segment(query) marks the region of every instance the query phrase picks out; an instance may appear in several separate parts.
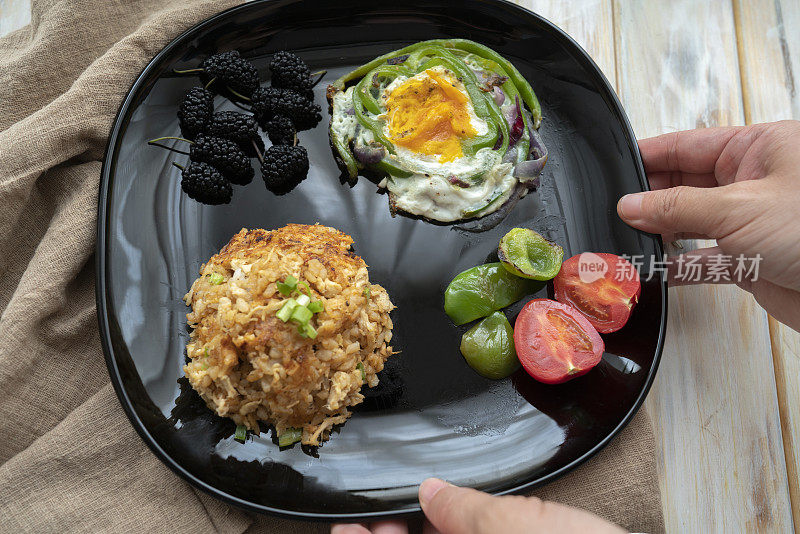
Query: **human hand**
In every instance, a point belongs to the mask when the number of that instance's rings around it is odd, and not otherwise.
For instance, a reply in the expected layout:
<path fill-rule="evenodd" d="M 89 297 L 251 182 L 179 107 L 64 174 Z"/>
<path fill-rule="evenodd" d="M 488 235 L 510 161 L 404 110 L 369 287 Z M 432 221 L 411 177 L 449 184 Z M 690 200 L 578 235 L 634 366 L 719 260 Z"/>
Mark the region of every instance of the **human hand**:
<path fill-rule="evenodd" d="M 539 532 L 576 533 L 615 534 L 625 532 L 621 528 L 588 512 L 555 503 L 542 501 L 534 497 L 511 496 L 495 497 L 473 489 L 456 487 L 438 479 L 431 478 L 424 481 L 419 489 L 419 499 L 427 520 L 422 532 L 426 534 L 494 534 L 499 532 L 507 534 Z M 335 525 L 330 534 L 408 534 L 408 529 L 405 523 L 394 521 L 371 524 L 369 529 L 363 525 Z"/>
<path fill-rule="evenodd" d="M 698 262 L 707 268 L 713 257 L 722 254 L 736 258 L 741 254 L 746 258 L 762 257 L 757 278 L 737 280 L 730 271 L 730 280 L 754 295 L 759 304 L 778 320 L 800 331 L 800 194 L 800 121 L 782 121 L 741 127 L 713 128 L 677 132 L 643 140 L 639 144 L 645 168 L 653 191 L 623 196 L 617 207 L 620 217 L 631 226 L 648 232 L 662 234 L 666 240 L 686 238 L 717 239 L 717 246 L 687 253 L 683 256 L 698 256 Z M 676 279 L 673 267 L 670 284 L 687 283 Z"/>

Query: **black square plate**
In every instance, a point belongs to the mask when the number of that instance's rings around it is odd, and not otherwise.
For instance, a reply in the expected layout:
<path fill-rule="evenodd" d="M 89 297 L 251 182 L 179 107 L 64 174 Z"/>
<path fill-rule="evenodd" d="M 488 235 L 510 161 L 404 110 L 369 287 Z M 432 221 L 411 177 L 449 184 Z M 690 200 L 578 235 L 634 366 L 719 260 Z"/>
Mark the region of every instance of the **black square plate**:
<path fill-rule="evenodd" d="M 97 298 L 100 326 L 111 378 L 121 402 L 137 431 L 161 460 L 193 484 L 229 502 L 257 511 L 322 520 L 394 516 L 417 512 L 416 488 L 429 475 L 500 494 L 540 485 L 572 469 L 601 449 L 635 414 L 653 380 L 661 351 L 666 319 L 666 285 L 658 272 L 644 285 L 641 300 L 626 328 L 605 337 L 607 352 L 598 368 L 566 385 L 546 386 L 533 381 L 522 371 L 503 381 L 484 380 L 466 365 L 457 348 L 466 327 L 454 327 L 442 309 L 444 288 L 457 273 L 492 258 L 500 237 L 515 225 L 533 228 L 565 247 L 565 257 L 587 250 L 661 258 L 660 240 L 628 228 L 615 214 L 618 197 L 647 187 L 633 131 L 610 85 L 586 53 L 557 27 L 523 8 L 498 0 L 376 2 L 372 1 L 284 0 L 244 4 L 199 24 L 165 47 L 140 74 L 121 107 L 110 136 L 100 190 L 97 248 Z M 314 70 L 329 69 L 315 96 L 323 106 L 326 82 L 380 54 L 422 39 L 464 37 L 490 46 L 512 61 L 533 85 L 543 107 L 542 136 L 551 153 L 539 191 L 524 198 L 500 226 L 479 234 L 389 214 L 386 195 L 377 194 L 375 185 L 362 178 L 354 189 L 340 183 L 327 138 L 327 112 L 319 128 L 299 135 L 312 163 L 309 178 L 290 194 L 278 198 L 265 189 L 259 175 L 246 188 L 235 188 L 232 204 L 204 207 L 181 194 L 179 172 L 169 164 L 187 159 L 145 144 L 148 139 L 177 133 L 176 109 L 183 95 L 197 80 L 174 75 L 172 70 L 195 66 L 210 54 L 235 48 L 254 63 L 267 80 L 270 55 L 281 48 L 298 52 Z M 204 262 L 243 227 L 273 229 L 290 222 L 327 224 L 353 236 L 357 253 L 370 265 L 370 279 L 386 287 L 395 305 L 395 355 L 384 378 L 392 393 L 366 402 L 313 457 L 298 446 L 281 452 L 267 433 L 241 444 L 233 440 L 234 424 L 211 413 L 181 377 L 188 335 L 182 298 Z M 218 97 L 217 109 L 236 109 Z M 508 311 L 511 322 L 524 301 Z"/>

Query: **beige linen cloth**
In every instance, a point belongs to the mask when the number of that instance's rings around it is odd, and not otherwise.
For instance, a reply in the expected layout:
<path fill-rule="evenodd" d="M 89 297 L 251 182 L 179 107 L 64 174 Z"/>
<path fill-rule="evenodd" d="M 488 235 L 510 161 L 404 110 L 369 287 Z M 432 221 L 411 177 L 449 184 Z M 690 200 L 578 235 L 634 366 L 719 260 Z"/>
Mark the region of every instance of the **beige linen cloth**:
<path fill-rule="evenodd" d="M 94 298 L 94 249 L 98 182 L 106 139 L 118 106 L 137 74 L 155 53 L 186 28 L 231 5 L 234 1 L 137 0 L 33 0 L 32 23 L 0 40 L 0 349 L 0 532 L 291 532 L 328 532 L 328 525 L 287 521 L 243 512 L 194 489 L 160 463 L 132 429 L 110 386 L 99 341 Z M 654 437 L 647 417 L 641 413 L 613 443 L 587 464 L 536 493 L 541 497 L 586 508 L 633 531 L 660 532 L 663 526 L 654 455 Z"/>

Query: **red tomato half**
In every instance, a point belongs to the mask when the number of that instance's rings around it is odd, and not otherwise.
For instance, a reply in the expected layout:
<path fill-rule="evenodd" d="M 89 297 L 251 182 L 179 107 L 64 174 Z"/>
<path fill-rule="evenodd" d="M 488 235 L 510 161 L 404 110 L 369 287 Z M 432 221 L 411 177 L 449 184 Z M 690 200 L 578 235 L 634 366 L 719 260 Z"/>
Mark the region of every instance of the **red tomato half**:
<path fill-rule="evenodd" d="M 518 358 L 528 374 L 538 381 L 549 384 L 557 384 L 585 374 L 600 362 L 604 349 L 604 342 L 596 330 L 584 316 L 571 306 L 549 299 L 535 299 L 526 304 L 519 313 L 514 326 L 514 340 Z"/>
<path fill-rule="evenodd" d="M 563 262 L 561 269 L 554 281 L 555 299 L 563 303 L 571 305 L 585 315 L 598 332 L 603 333 L 615 332 L 626 324 L 640 295 L 641 289 L 640 277 L 634 266 L 624 258 L 608 253 L 584 253 L 572 257 Z"/>

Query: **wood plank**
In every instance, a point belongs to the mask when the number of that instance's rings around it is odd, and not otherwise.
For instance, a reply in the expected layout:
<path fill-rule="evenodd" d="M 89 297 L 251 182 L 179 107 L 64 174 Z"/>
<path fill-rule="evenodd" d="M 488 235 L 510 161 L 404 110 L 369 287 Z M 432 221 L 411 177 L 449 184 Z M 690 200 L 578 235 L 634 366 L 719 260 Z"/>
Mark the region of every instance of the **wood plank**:
<path fill-rule="evenodd" d="M 565 31 L 583 47 L 598 65 L 608 79 L 612 86 L 616 87 L 616 76 L 613 31 L 613 13 L 611 0 L 578 0 L 567 2 L 560 0 L 515 0 L 516 3 L 541 15 Z"/>
<path fill-rule="evenodd" d="M 30 21 L 31 13 L 30 0 L 0 0 L 0 37 L 5 35 L 28 24 Z"/>
<path fill-rule="evenodd" d="M 770 327 L 782 429 L 784 448 L 786 456 L 787 470 L 795 531 L 800 529 L 800 466 L 800 334 L 770 317 Z"/>
<path fill-rule="evenodd" d="M 746 122 L 753 123 L 793 118 L 800 119 L 800 96 L 797 92 L 800 72 L 800 34 L 796 31 L 800 24 L 800 6 L 797 2 L 780 0 L 735 0 L 735 9 L 739 56 L 741 66 Z M 770 330 L 783 437 L 795 530 L 800 529 L 800 417 L 800 334 L 770 317 Z"/>
<path fill-rule="evenodd" d="M 670 312 L 667 340 L 659 374 L 646 405 L 656 427 L 662 496 L 667 530 L 696 532 L 791 531 L 792 525 L 767 318 L 751 297 L 734 287 L 670 288 Z M 614 13 L 619 92 L 639 138 L 687 128 L 743 123 L 744 119 L 732 5 L 725 1 L 696 2 L 691 0 L 646 3 L 615 0 Z"/>

